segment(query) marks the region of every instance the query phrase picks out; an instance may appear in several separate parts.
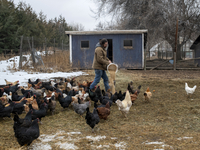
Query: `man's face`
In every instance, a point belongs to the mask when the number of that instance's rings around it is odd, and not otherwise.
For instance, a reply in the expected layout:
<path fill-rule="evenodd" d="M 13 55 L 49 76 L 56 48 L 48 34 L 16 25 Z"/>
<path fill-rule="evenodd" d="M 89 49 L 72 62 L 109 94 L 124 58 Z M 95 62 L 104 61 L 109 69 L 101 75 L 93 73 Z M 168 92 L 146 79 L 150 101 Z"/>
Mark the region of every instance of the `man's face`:
<path fill-rule="evenodd" d="M 106 48 L 108 46 L 108 42 L 107 42 L 104 44 L 104 48 Z"/>

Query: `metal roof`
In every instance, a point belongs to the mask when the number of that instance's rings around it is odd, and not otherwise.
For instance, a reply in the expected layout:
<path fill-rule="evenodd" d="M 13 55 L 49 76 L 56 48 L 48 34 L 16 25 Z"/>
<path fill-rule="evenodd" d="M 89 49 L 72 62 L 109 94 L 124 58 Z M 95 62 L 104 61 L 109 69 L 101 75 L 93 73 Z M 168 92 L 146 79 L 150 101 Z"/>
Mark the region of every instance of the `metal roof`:
<path fill-rule="evenodd" d="M 102 31 L 65 31 L 65 34 L 72 35 L 93 35 L 100 34 L 98 35 L 107 34 L 137 34 L 148 33 L 148 30 L 104 30 Z"/>
<path fill-rule="evenodd" d="M 196 46 L 200 43 L 200 34 L 199 36 L 195 41 L 190 48 L 191 49 L 193 49 L 194 50 Z"/>

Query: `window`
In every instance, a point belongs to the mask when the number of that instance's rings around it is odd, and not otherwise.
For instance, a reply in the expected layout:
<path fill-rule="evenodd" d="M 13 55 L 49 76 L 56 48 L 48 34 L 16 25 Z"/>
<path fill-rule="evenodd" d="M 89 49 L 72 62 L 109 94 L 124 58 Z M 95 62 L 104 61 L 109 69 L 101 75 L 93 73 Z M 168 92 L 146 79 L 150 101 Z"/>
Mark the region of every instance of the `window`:
<path fill-rule="evenodd" d="M 133 44 L 132 40 L 124 40 L 124 48 L 132 49 L 133 48 Z"/>
<path fill-rule="evenodd" d="M 89 48 L 89 41 L 81 41 L 81 48 Z"/>

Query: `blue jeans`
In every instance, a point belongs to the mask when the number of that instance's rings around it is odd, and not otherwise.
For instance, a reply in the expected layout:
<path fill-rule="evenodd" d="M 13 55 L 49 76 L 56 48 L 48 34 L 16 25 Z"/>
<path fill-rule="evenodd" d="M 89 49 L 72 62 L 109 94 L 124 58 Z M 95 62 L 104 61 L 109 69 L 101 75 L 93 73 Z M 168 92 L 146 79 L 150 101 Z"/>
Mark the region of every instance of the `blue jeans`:
<path fill-rule="evenodd" d="M 95 78 L 93 82 L 90 86 L 90 89 L 93 89 L 100 81 L 102 77 L 104 81 L 105 90 L 107 91 L 109 88 L 110 90 L 108 77 L 105 70 L 99 70 L 95 69 Z"/>

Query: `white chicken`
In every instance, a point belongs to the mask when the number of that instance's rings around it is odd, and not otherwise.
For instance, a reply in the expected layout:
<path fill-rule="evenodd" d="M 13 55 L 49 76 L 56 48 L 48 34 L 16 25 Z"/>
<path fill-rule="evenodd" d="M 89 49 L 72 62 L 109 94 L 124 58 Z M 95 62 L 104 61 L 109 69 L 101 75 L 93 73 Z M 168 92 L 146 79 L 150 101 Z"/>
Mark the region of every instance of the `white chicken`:
<path fill-rule="evenodd" d="M 124 100 L 123 101 L 117 100 L 116 103 L 118 107 L 118 108 L 127 119 L 127 116 L 126 116 L 129 112 L 130 109 L 132 105 L 131 97 L 129 91 L 127 91 L 126 94 L 126 96 Z"/>
<path fill-rule="evenodd" d="M 197 86 L 196 85 L 192 88 L 189 87 L 187 83 L 185 83 L 185 90 L 188 96 L 188 94 L 193 94 L 195 91 Z"/>

